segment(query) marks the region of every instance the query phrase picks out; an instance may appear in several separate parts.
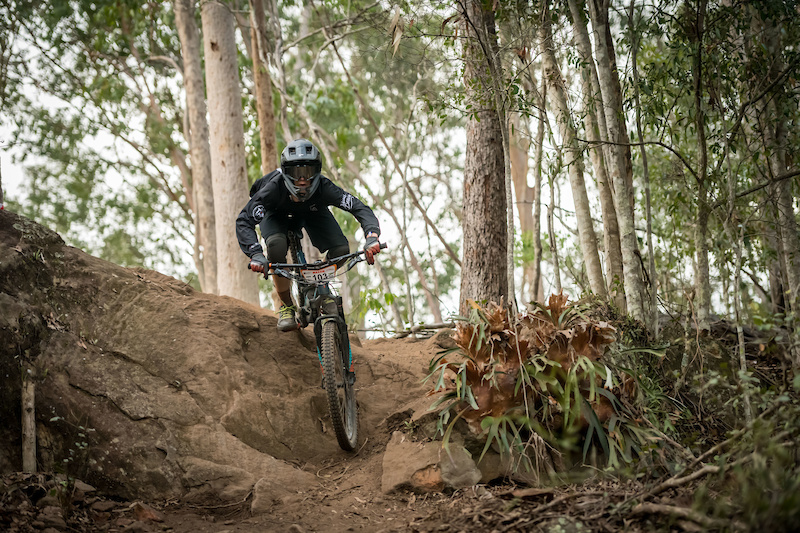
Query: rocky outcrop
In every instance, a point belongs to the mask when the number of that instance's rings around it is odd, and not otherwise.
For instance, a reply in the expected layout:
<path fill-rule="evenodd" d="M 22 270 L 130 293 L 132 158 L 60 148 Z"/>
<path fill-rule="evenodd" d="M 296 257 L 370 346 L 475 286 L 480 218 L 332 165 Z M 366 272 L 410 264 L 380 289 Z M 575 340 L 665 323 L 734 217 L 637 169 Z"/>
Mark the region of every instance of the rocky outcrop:
<path fill-rule="evenodd" d="M 20 470 L 20 385 L 23 375 L 35 381 L 39 469 L 68 472 L 107 493 L 127 498 L 240 501 L 252 494 L 260 509 L 315 485 L 315 476 L 296 466 L 342 454 L 327 422 L 327 406 L 320 384 L 319 365 L 310 333 L 278 334 L 274 314 L 230 298 L 200 293 L 181 281 L 149 270 L 122 268 L 65 245 L 57 234 L 7 211 L 0 212 L 0 416 L 5 424 L 0 430 L 0 471 Z M 362 424 L 377 425 L 387 404 L 397 405 L 398 399 L 368 386 L 375 376 L 394 372 L 389 365 L 370 358 L 354 346 L 354 356 L 358 362 Z M 419 390 L 419 384 L 408 388 L 408 395 Z"/>

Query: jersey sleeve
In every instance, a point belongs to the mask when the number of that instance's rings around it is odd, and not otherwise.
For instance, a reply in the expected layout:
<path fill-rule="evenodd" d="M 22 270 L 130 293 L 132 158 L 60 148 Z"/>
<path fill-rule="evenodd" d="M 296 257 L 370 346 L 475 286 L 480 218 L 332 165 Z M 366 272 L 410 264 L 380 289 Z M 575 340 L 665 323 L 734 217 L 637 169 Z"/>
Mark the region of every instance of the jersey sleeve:
<path fill-rule="evenodd" d="M 277 179 L 274 172 L 256 181 L 250 191 L 251 198 L 239 214 L 236 220 L 235 229 L 237 239 L 241 249 L 249 258 L 257 253 L 263 253 L 263 249 L 259 241 L 255 228 L 264 218 L 268 209 L 272 208 L 276 201 L 275 183 Z"/>
<path fill-rule="evenodd" d="M 248 257 L 252 257 L 255 253 L 263 253 L 263 249 L 259 241 L 255 228 L 265 215 L 265 209 L 256 194 L 249 201 L 239 214 L 236 220 L 235 231 L 238 242 L 241 249 Z"/>
<path fill-rule="evenodd" d="M 380 228 L 378 220 L 371 208 L 367 206 L 359 199 L 350 193 L 345 191 L 326 178 L 322 177 L 321 188 L 327 205 L 336 207 L 350 213 L 357 219 L 361 226 L 365 235 L 372 232 L 380 236 Z"/>

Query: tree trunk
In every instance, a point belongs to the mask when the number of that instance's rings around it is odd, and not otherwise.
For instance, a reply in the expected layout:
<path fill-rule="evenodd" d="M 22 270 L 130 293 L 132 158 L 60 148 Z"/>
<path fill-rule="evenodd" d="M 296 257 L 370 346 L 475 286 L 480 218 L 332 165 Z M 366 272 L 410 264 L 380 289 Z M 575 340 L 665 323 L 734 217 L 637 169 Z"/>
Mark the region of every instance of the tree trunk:
<path fill-rule="evenodd" d="M 695 126 L 697 131 L 699 148 L 698 161 L 698 189 L 695 228 L 695 248 L 696 252 L 695 265 L 695 281 L 698 328 L 705 331 L 710 329 L 711 295 L 709 263 L 708 230 L 708 222 L 710 215 L 710 207 L 708 203 L 708 150 L 705 131 L 705 120 L 703 104 L 703 56 L 702 58 L 706 0 L 700 0 L 697 7 L 696 17 L 696 49 L 693 59 L 693 66 L 692 70 L 694 90 Z"/>
<path fill-rule="evenodd" d="M 529 187 L 527 182 L 529 168 L 528 161 L 530 144 L 527 123 L 523 121 L 519 113 L 512 113 L 509 118 L 509 152 L 511 164 L 511 175 L 514 188 L 514 195 L 518 213 L 520 234 L 523 241 L 533 243 L 534 233 L 534 219 L 533 206 L 535 198 L 535 188 Z M 531 299 L 536 299 L 536 287 L 533 283 L 535 256 L 533 261 L 529 261 L 524 257 L 522 266 L 523 270 L 520 294 L 525 298 L 526 293 L 531 294 Z"/>
<path fill-rule="evenodd" d="M 536 145 L 534 157 L 534 188 L 533 225 L 534 267 L 533 283 L 534 291 L 533 295 L 535 301 L 544 302 L 544 293 L 541 272 L 541 262 L 543 249 L 541 239 L 541 204 L 543 152 L 543 145 L 545 129 L 546 102 L 547 86 L 546 77 L 542 68 L 542 76 L 537 129 L 536 136 Z"/>
<path fill-rule="evenodd" d="M 249 0 L 251 13 L 251 32 L 253 69 L 261 151 L 261 167 L 262 175 L 265 175 L 279 166 L 272 95 L 272 82 L 268 68 L 269 62 L 267 28 L 266 16 L 262 0 Z"/>
<path fill-rule="evenodd" d="M 552 257 L 554 273 L 554 293 L 559 295 L 562 291 L 562 287 L 560 273 L 560 265 L 557 242 L 556 241 L 554 226 L 555 189 L 555 179 L 556 173 L 554 172 L 549 175 L 550 201 L 548 207 L 547 218 L 550 249 Z"/>
<path fill-rule="evenodd" d="M 591 289 L 595 294 L 604 299 L 607 295 L 606 288 L 598 251 L 596 234 L 594 230 L 588 196 L 585 184 L 583 154 L 579 146 L 575 126 L 572 120 L 566 97 L 566 88 L 557 64 L 552 39 L 552 32 L 548 16 L 541 17 L 541 44 L 546 76 L 552 92 L 555 110 L 564 148 L 563 150 L 569 175 L 578 226 L 578 233 L 583 259 Z"/>
<path fill-rule="evenodd" d="M 643 170 L 643 176 L 645 187 L 646 214 L 648 255 L 650 276 L 649 275 L 650 285 L 650 331 L 656 338 L 659 334 L 658 311 L 658 289 L 655 259 L 655 252 L 653 243 L 651 197 L 650 179 L 647 156 L 643 136 L 641 122 L 641 108 L 639 92 L 639 81 L 637 65 L 638 39 L 635 28 L 634 19 L 634 0 L 631 0 L 630 6 L 629 19 L 631 38 L 631 63 L 634 82 L 634 99 L 636 111 L 636 129 L 640 146 Z"/>
<path fill-rule="evenodd" d="M 465 32 L 464 59 L 465 63 L 464 84 L 467 89 L 467 99 L 474 112 L 468 121 L 464 176 L 463 253 L 459 311 L 464 315 L 469 311 L 468 299 L 509 303 L 507 250 L 508 240 L 506 186 L 502 124 L 492 97 L 486 95 L 486 89 L 494 86 L 483 49 L 491 49 L 491 43 L 481 41 L 481 37 L 495 38 L 495 26 L 494 13 L 477 0 L 466 0 L 462 14 L 465 19 Z M 476 33 L 475 28 L 487 28 L 486 32 Z"/>
<path fill-rule="evenodd" d="M 211 174 L 211 160 L 209 144 L 209 132 L 206 113 L 205 89 L 200 54 L 200 36 L 195 20 L 195 0 L 175 0 L 174 8 L 176 24 L 180 38 L 184 70 L 183 75 L 189 131 L 185 132 L 190 149 L 192 186 L 191 190 L 194 198 L 195 244 L 195 261 L 197 265 L 202 291 L 210 293 L 218 293 L 217 280 L 217 248 L 213 190 Z"/>
<path fill-rule="evenodd" d="M 604 109 L 597 70 L 595 65 L 586 23 L 583 2 L 579 5 L 577 0 L 569 0 L 569 5 L 573 20 L 574 36 L 578 51 L 582 59 L 581 74 L 585 106 L 584 121 L 587 139 L 591 144 L 590 155 L 600 198 L 603 227 L 604 248 L 606 261 L 606 286 L 616 305 L 622 312 L 627 312 L 623 283 L 624 275 L 618 222 L 605 154 L 610 153 L 609 147 L 603 147 L 601 132 L 606 130 L 606 123 L 602 113 Z"/>
<path fill-rule="evenodd" d="M 608 27 L 608 0 L 590 0 L 588 5 L 595 37 L 595 55 L 605 118 L 607 127 L 606 140 L 610 141 L 609 150 L 612 157 L 608 162 L 610 172 L 620 233 L 620 241 L 623 264 L 624 286 L 628 313 L 638 320 L 645 322 L 643 299 L 644 289 L 635 231 L 633 206 L 629 200 L 632 192 L 628 184 L 628 173 L 625 152 L 619 143 L 628 144 L 627 134 L 623 139 L 623 112 L 618 75 L 608 51 L 613 49 L 613 43 L 609 42 L 610 31 Z"/>
<path fill-rule="evenodd" d="M 23 367 L 21 403 L 22 433 L 22 466 L 23 472 L 32 473 L 37 471 L 36 456 L 36 436 L 35 413 L 35 386 L 32 375 L 27 369 Z"/>
<path fill-rule="evenodd" d="M 795 367 L 800 367 L 800 323 L 797 318 L 800 314 L 800 236 L 797 225 L 792 190 L 792 180 L 784 179 L 775 183 L 778 221 L 778 236 L 782 258 L 786 273 L 785 301 L 791 311 L 794 340 L 792 351 Z M 788 134 L 786 105 L 787 97 L 783 85 L 778 85 L 774 90 L 774 94 L 766 106 L 766 120 L 764 135 L 772 180 L 787 173 L 787 164 Z M 776 80 L 785 67 L 782 55 L 782 24 L 771 19 L 763 21 L 764 30 L 761 34 L 765 48 L 771 60 L 770 65 L 769 80 Z"/>
<path fill-rule="evenodd" d="M 288 118 L 288 100 L 286 96 L 288 93 L 286 75 L 283 60 L 283 40 L 279 14 L 278 0 L 267 0 L 266 9 L 269 14 L 269 22 L 271 26 L 274 44 L 273 45 L 273 58 L 277 73 L 276 85 L 281 96 L 279 112 L 279 120 L 281 127 L 283 137 L 287 144 L 295 138 L 290 126 Z"/>
<path fill-rule="evenodd" d="M 201 15 L 203 25 L 206 73 L 209 106 L 211 163 L 215 210 L 218 262 L 218 280 L 219 294 L 234 297 L 259 306 L 258 278 L 246 269 L 247 263 L 234 236 L 235 221 L 238 214 L 249 199 L 246 167 L 240 84 L 238 69 L 234 19 L 229 8 L 213 0 L 203 4 Z"/>

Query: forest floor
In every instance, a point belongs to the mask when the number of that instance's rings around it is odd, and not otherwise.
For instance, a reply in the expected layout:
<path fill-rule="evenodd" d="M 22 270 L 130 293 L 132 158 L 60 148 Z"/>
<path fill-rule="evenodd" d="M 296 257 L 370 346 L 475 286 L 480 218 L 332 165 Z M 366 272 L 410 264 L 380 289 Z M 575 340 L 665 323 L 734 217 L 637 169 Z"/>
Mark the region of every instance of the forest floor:
<path fill-rule="evenodd" d="M 353 454 L 336 449 L 295 465 L 317 481 L 305 492 L 292 491 L 261 514 L 252 515 L 253 492 L 237 502 L 126 501 L 110 497 L 83 483 L 70 483 L 46 473 L 30 474 L 10 473 L 0 476 L 0 533 L 115 532 L 233 533 L 282 532 L 471 532 L 540 531 L 544 532 L 625 531 L 800 531 L 800 408 L 797 400 L 800 378 L 792 378 L 783 359 L 766 356 L 776 345 L 754 333 L 748 344 L 748 365 L 760 384 L 757 424 L 743 424 L 738 403 L 742 396 L 739 381 L 724 379 L 732 373 L 736 330 L 726 326 L 705 338 L 697 337 L 695 354 L 703 374 L 701 382 L 687 382 L 682 391 L 650 392 L 660 414 L 676 426 L 679 440 L 691 443 L 692 451 L 663 434 L 648 442 L 649 455 L 628 473 L 588 467 L 558 468 L 559 478 L 529 486 L 505 482 L 440 493 L 383 492 L 384 453 L 394 431 L 409 431 L 406 401 L 423 397 L 429 385 L 422 384 L 432 357 L 442 348 L 430 339 L 376 339 L 363 342 L 361 353 L 379 370 L 361 382 L 362 420 L 359 429 L 361 447 Z M 165 329 L 170 325 L 167 298 L 182 301 L 190 292 L 181 283 L 154 272 L 129 271 L 78 253 L 51 235 L 24 242 L 6 224 L 5 252 L 19 254 L 17 271 L 42 284 L 41 291 L 61 290 L 32 266 L 43 258 L 69 257 L 63 268 L 84 269 L 72 272 L 68 289 L 93 294 L 101 279 L 134 279 L 136 304 L 159 312 Z M 219 322 L 219 314 L 232 317 L 235 305 L 221 298 L 209 305 L 210 313 L 196 315 L 192 327 L 203 332 Z M 673 351 L 657 363 L 660 374 L 674 377 L 666 363 L 682 360 L 682 327 L 672 335 L 662 334 Z M 278 368 L 309 358 L 307 366 L 317 380 L 317 355 L 294 341 Z M 286 347 L 286 337 L 281 336 L 272 328 L 261 328 L 262 342 Z M 296 436 L 289 447 L 298 452 L 298 440 L 320 438 L 312 431 Z M 30 288 L 22 278 L 5 286 Z M 80 336 L 74 350 L 87 350 Z M 24 304 L 29 295 L 23 293 L 17 304 Z M 650 424 L 645 416 L 636 423 Z"/>
<path fill-rule="evenodd" d="M 613 506 L 635 495 L 642 494 L 658 482 L 625 481 L 597 473 L 551 486 L 532 488 L 509 484 L 483 485 L 448 493 L 415 494 L 411 492 L 384 494 L 381 488 L 383 453 L 393 430 L 402 429 L 385 422 L 375 427 L 360 427 L 362 447 L 353 454 L 342 452 L 320 464 L 305 464 L 302 469 L 315 475 L 319 484 L 310 491 L 286 498 L 264 514 L 250 515 L 250 497 L 236 504 L 195 506 L 176 501 L 139 502 L 114 500 L 90 491 L 75 489 L 67 499 L 61 490 L 54 491 L 62 498 L 41 498 L 41 494 L 57 484 L 49 476 L 14 474 L 3 477 L 0 493 L 0 524 L 8 524 L 9 532 L 56 531 L 148 532 L 169 531 L 174 533 L 355 532 L 561 531 L 566 532 L 603 531 L 686 531 L 748 529 L 742 525 L 692 512 L 693 489 L 690 483 L 665 491 L 647 507 L 628 506 L 618 513 Z M 419 359 L 420 379 L 428 363 L 429 351 L 420 349 L 422 342 L 411 339 L 380 339 L 363 342 L 365 349 L 378 351 L 408 360 Z M 389 394 L 399 385 L 387 378 L 381 384 Z M 65 521 L 53 506 L 67 511 Z"/>
<path fill-rule="evenodd" d="M 176 501 L 135 502 L 115 500 L 93 492 L 75 489 L 68 498 L 52 478 L 41 474 L 13 474 L 3 477 L 0 489 L 0 524 L 7 524 L 9 532 L 56 531 L 148 532 L 169 531 L 176 533 L 347 532 L 574 531 L 670 531 L 673 523 L 680 530 L 689 530 L 697 523 L 674 516 L 664 518 L 657 510 L 629 512 L 617 516 L 607 512 L 610 505 L 645 489 L 644 484 L 597 477 L 552 487 L 528 488 L 507 484 L 475 487 L 448 493 L 415 494 L 411 492 L 384 494 L 381 488 L 383 453 L 393 430 L 400 429 L 384 422 L 375 427 L 360 427 L 362 447 L 353 454 L 342 452 L 320 464 L 303 464 L 303 469 L 314 474 L 320 482 L 313 490 L 287 498 L 264 514 L 250 515 L 250 497 L 237 504 L 194 506 Z M 364 347 L 410 361 L 419 358 L 420 380 L 430 358 L 429 351 L 420 349 L 422 342 L 411 339 L 381 339 L 363 342 Z M 670 491 L 662 503 L 683 507 L 691 504 L 691 488 Z M 400 385 L 387 378 L 380 385 L 390 394 Z M 61 498 L 41 497 L 52 486 Z"/>

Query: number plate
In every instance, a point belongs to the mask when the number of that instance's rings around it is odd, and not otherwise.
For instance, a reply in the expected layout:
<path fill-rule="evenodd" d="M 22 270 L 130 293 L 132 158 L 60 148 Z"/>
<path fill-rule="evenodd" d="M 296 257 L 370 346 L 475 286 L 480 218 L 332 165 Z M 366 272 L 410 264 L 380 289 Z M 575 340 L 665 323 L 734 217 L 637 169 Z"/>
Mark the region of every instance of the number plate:
<path fill-rule="evenodd" d="M 302 269 L 300 272 L 304 279 L 309 282 L 316 282 L 327 281 L 335 278 L 337 269 L 337 265 L 330 265 L 322 269 Z"/>

